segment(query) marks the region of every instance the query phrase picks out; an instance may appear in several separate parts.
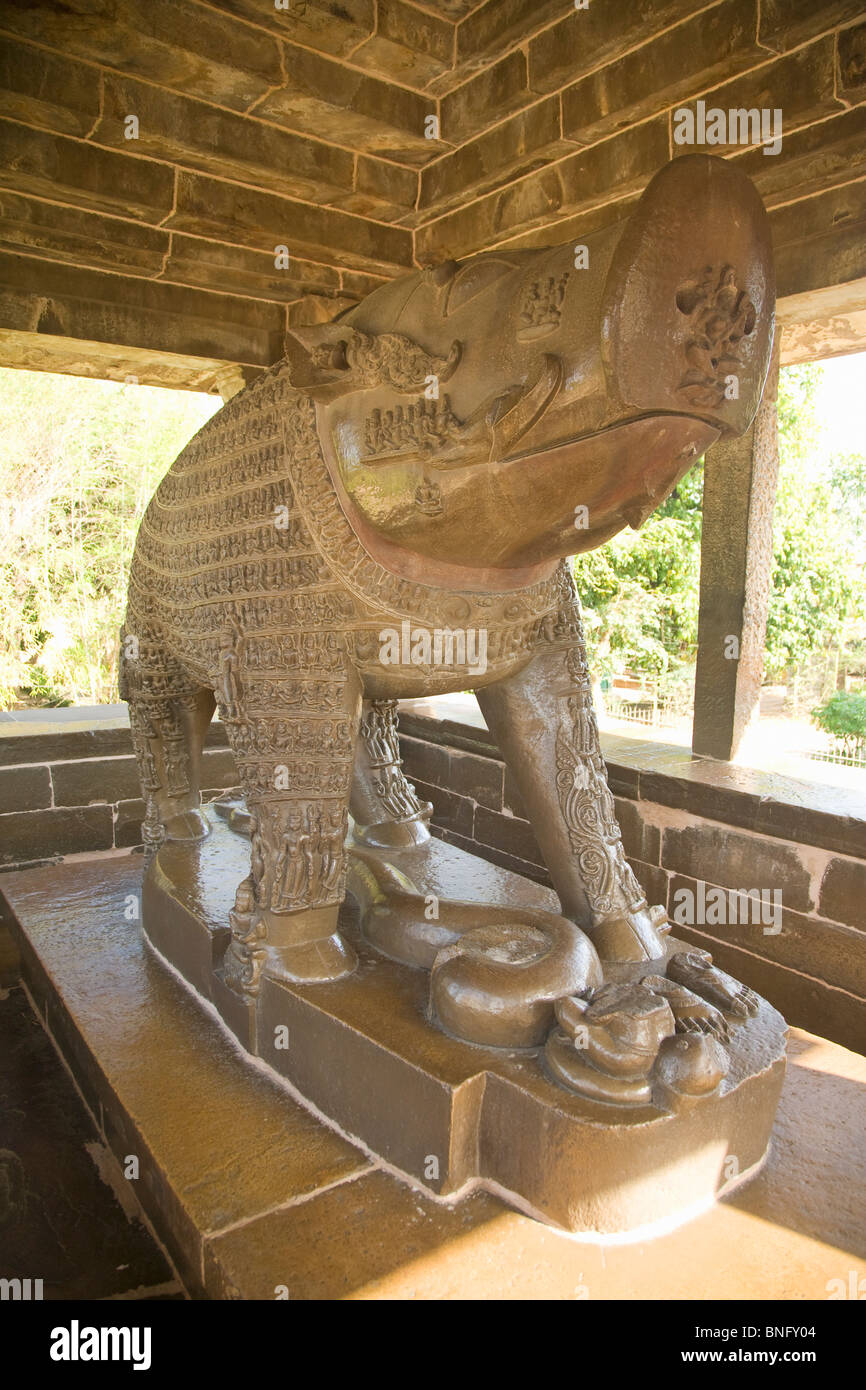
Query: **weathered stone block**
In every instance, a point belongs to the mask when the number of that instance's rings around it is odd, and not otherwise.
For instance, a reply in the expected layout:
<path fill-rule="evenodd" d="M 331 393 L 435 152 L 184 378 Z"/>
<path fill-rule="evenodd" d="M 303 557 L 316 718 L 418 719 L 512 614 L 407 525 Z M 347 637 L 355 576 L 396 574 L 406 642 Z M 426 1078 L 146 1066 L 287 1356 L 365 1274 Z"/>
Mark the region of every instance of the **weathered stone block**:
<path fill-rule="evenodd" d="M 93 69 L 5 38 L 0 39 L 0 115 L 62 134 L 84 136 L 91 130 L 99 114 L 99 80 Z"/>
<path fill-rule="evenodd" d="M 125 798 L 135 798 L 139 791 L 139 783 L 134 757 L 123 758 L 97 759 L 59 763 L 51 765 L 51 776 L 54 788 L 54 798 L 56 806 L 85 806 L 104 803 L 112 803 Z"/>
<path fill-rule="evenodd" d="M 373 31 L 375 22 L 374 0 L 292 0 L 288 5 L 281 7 L 263 5 L 261 0 L 203 0 L 209 6 L 246 20 L 308 46 L 335 55 L 347 55 Z"/>
<path fill-rule="evenodd" d="M 280 302 L 290 302 L 307 293 L 336 294 L 340 287 L 340 272 L 334 267 L 292 257 L 286 270 L 276 269 L 274 252 L 260 252 L 172 232 L 170 251 L 160 278 L 171 282 Z"/>
<path fill-rule="evenodd" d="M 620 238 L 629 214 L 634 211 L 639 196 L 636 192 L 594 208 L 588 207 L 555 223 L 557 239 L 585 242 L 588 236 L 597 234 L 610 241 L 611 250 Z M 506 238 L 500 245 L 516 250 L 549 245 L 551 230 L 539 219 L 535 226 L 515 236 Z"/>
<path fill-rule="evenodd" d="M 134 275 L 155 276 L 160 273 L 169 243 L 169 235 L 162 230 L 74 208 L 64 207 L 3 191 L 0 195 L 0 244 L 7 251 L 35 254 L 74 265 L 108 269 Z"/>
<path fill-rule="evenodd" d="M 21 864 L 59 855 L 112 848 L 113 841 L 111 809 L 108 805 L 14 812 L 0 815 L 0 862 L 7 864 Z"/>
<path fill-rule="evenodd" d="M 521 875 L 550 888 L 550 880 L 545 866 L 528 861 L 472 839 L 432 827 L 434 835 L 445 843 L 453 845 L 486 861 L 499 867 Z"/>
<path fill-rule="evenodd" d="M 411 738 L 401 734 L 400 739 L 400 748 L 405 774 L 413 781 L 418 778 L 437 787 L 450 785 L 450 760 L 449 751 L 443 746 Z"/>
<path fill-rule="evenodd" d="M 472 1194 L 456 1207 L 442 1205 L 410 1189 L 385 1172 L 375 1170 L 349 1183 L 343 1183 L 292 1209 L 260 1218 L 247 1229 L 222 1234 L 207 1242 L 205 1277 L 208 1298 L 230 1298 L 233 1287 L 245 1287 L 250 1297 L 273 1298 L 275 1283 L 288 1281 L 289 1297 L 318 1300 L 362 1296 L 364 1288 L 394 1287 L 397 1297 L 410 1296 L 400 1270 L 414 1264 L 427 1265 L 441 1249 L 480 1239 L 486 1225 L 503 1217 L 500 1202 L 485 1193 Z"/>
<path fill-rule="evenodd" d="M 666 907 L 668 900 L 669 877 L 665 871 L 656 864 L 648 864 L 639 859 L 628 856 L 630 866 L 646 896 L 648 904 L 652 906 L 658 905 Z"/>
<path fill-rule="evenodd" d="M 586 10 L 570 12 L 559 24 L 554 24 L 532 40 L 529 46 L 530 85 L 534 92 L 546 93 L 558 90 L 606 62 L 612 62 L 637 44 L 646 41 L 671 25 L 704 7 L 700 0 L 635 0 L 627 6 L 591 3 Z M 521 8 L 520 0 L 505 0 L 516 19 Z M 477 16 L 478 28 L 485 28 L 484 16 L 487 6 Z"/>
<path fill-rule="evenodd" d="M 379 0 L 376 33 L 352 54 L 352 63 L 412 87 L 424 87 L 451 68 L 454 60 L 455 28 L 453 21 L 431 13 L 423 13 L 403 0 Z"/>
<path fill-rule="evenodd" d="M 627 856 L 651 865 L 658 865 L 660 856 L 661 844 L 661 835 L 658 828 L 646 822 L 641 815 L 640 803 L 615 797 L 616 814 L 621 829 L 624 848 Z"/>
<path fill-rule="evenodd" d="M 668 156 L 668 122 L 664 116 L 586 150 L 582 150 L 510 186 L 451 213 L 417 230 L 416 253 L 421 264 L 450 256 L 460 257 L 539 224 L 545 245 L 550 243 L 549 220 L 591 205 L 600 198 L 625 197 L 641 188 Z"/>
<path fill-rule="evenodd" d="M 761 837 L 737 833 L 726 827 L 709 824 L 701 824 L 688 827 L 664 829 L 660 862 L 663 867 L 705 882 L 744 891 L 755 889 L 782 890 L 783 906 L 805 913 L 813 907 L 809 872 L 799 857 L 796 847 Z"/>
<path fill-rule="evenodd" d="M 502 184 L 530 173 L 551 159 L 569 152 L 570 144 L 561 138 L 559 103 L 558 98 L 549 98 L 521 112 L 467 143 L 421 171 L 420 209 L 442 211 L 465 200 L 469 189 L 476 197 Z"/>
<path fill-rule="evenodd" d="M 530 822 L 490 810 L 479 805 L 475 815 L 475 837 L 480 844 L 486 845 L 536 865 L 543 865 L 543 858 Z"/>
<path fill-rule="evenodd" d="M 250 189 L 242 189 L 201 175 L 183 172 L 178 175 L 177 206 L 165 224 L 178 230 L 235 243 L 257 250 L 271 250 L 276 245 L 287 245 L 290 253 L 329 263 L 338 262 L 351 268 L 392 271 L 397 267 L 412 264 L 412 238 L 406 229 L 381 226 L 340 211 L 318 207 Z"/>
<path fill-rule="evenodd" d="M 0 767 L 0 812 L 27 811 L 48 807 L 51 803 L 51 791 L 50 776 L 47 766 L 24 766 L 14 767 Z"/>
<path fill-rule="evenodd" d="M 756 184 L 768 208 L 818 194 L 836 186 L 866 176 L 866 108 L 859 107 L 785 136 L 782 151 L 777 157 L 764 157 L 761 150 L 753 149 L 734 156 L 738 165 Z"/>
<path fill-rule="evenodd" d="M 141 844 L 141 827 L 145 812 L 145 803 L 140 797 L 118 801 L 115 809 L 114 830 L 114 844 L 116 848 L 129 848 Z"/>
<path fill-rule="evenodd" d="M 320 54 L 291 45 L 285 45 L 286 80 L 256 105 L 256 115 L 297 130 L 333 140 L 344 146 L 381 155 L 406 164 L 422 164 L 438 154 L 436 142 L 425 138 L 425 117 L 436 112 L 430 98 L 344 66 Z"/>
<path fill-rule="evenodd" d="M 97 272 L 0 253 L 0 327 L 217 359 L 266 367 L 283 353 L 284 311 L 280 306 L 116 275 L 106 276 Z"/>
<path fill-rule="evenodd" d="M 282 80 L 278 40 L 201 7 L 180 6 L 171 0 L 119 0 L 101 9 L 97 20 L 90 0 L 67 0 L 60 9 L 52 0 L 29 0 L 25 3 L 4 6 L 3 28 L 73 56 L 81 57 L 241 111 Z"/>
<path fill-rule="evenodd" d="M 474 12 L 458 26 L 457 43 L 458 63 L 464 68 L 476 67 L 490 61 L 491 57 L 511 46 L 524 40 L 544 25 L 560 16 L 564 8 L 559 0 L 537 0 L 529 7 L 521 0 L 492 0 L 492 3 L 474 7 Z"/>
<path fill-rule="evenodd" d="M 415 208 L 418 195 L 418 172 L 365 154 L 359 154 L 356 159 L 354 192 L 335 200 L 334 205 L 362 216 L 369 216 L 382 221 L 394 221 L 403 218 Z"/>
<path fill-rule="evenodd" d="M 764 64 L 708 92 L 701 97 L 707 111 L 717 108 L 727 112 L 733 108 L 773 113 L 781 110 L 782 148 L 777 154 L 761 154 L 763 162 L 770 166 L 783 157 L 786 133 L 790 128 L 813 123 L 842 110 L 844 104 L 835 96 L 834 41 L 829 37 L 784 58 Z M 674 142 L 672 148 L 674 155 L 686 155 L 699 150 L 713 154 L 722 154 L 744 148 L 738 143 L 680 145 Z M 695 101 L 683 103 L 694 111 Z"/>
<path fill-rule="evenodd" d="M 461 795 L 469 797 L 480 805 L 497 812 L 502 810 L 503 796 L 504 764 L 497 761 L 454 750 L 450 753 L 449 764 L 450 780 L 449 785 Z"/>
<path fill-rule="evenodd" d="M 348 270 L 343 270 L 340 274 L 342 290 L 346 296 L 357 299 L 361 299 L 386 282 L 384 277 L 374 276 L 363 272 Z"/>
<path fill-rule="evenodd" d="M 839 96 L 852 104 L 866 101 L 866 21 L 843 31 L 838 36 L 838 76 L 837 91 Z"/>
<path fill-rule="evenodd" d="M 474 833 L 474 819 L 475 807 L 471 799 L 452 790 L 433 786 L 419 779 L 414 784 L 417 794 L 422 801 L 430 801 L 433 805 L 432 824 L 442 829 L 451 831 L 470 839 Z"/>
<path fill-rule="evenodd" d="M 441 128 L 443 139 L 454 145 L 463 144 L 475 134 L 528 103 L 531 99 L 528 80 L 527 56 L 520 50 L 515 50 L 498 63 L 475 76 L 441 100 Z"/>
<path fill-rule="evenodd" d="M 644 46 L 597 70 L 562 93 L 563 134 L 588 145 L 663 109 L 684 97 L 766 60 L 767 54 L 756 41 L 757 0 L 727 0 L 721 5 L 671 29 Z"/>
<path fill-rule="evenodd" d="M 131 754 L 132 750 L 130 731 L 126 719 L 104 721 L 98 726 L 47 721 L 38 725 L 39 732 L 25 732 L 26 725 L 4 725 L 0 741 L 0 766 L 24 763 L 47 763 L 66 759 Z"/>
<path fill-rule="evenodd" d="M 154 224 L 161 222 L 171 210 L 174 190 L 174 172 L 164 165 L 126 157 L 116 152 L 97 148 L 81 142 L 9 122 L 0 121 L 0 185 L 20 194 L 29 194 L 101 212 L 118 214 Z"/>
<path fill-rule="evenodd" d="M 761 43 L 778 52 L 787 51 L 818 35 L 826 33 L 851 20 L 862 17 L 862 0 L 762 0 L 760 17 L 759 38 Z"/>
<path fill-rule="evenodd" d="M 861 180 L 828 191 L 815 197 L 775 209 L 770 214 L 779 298 L 857 279 L 866 275 L 866 181 Z"/>
<path fill-rule="evenodd" d="M 775 931 L 775 919 L 768 923 L 754 920 L 755 910 L 743 894 L 737 894 L 736 919 L 716 926 L 698 926 L 699 930 L 719 937 L 732 945 L 754 953 L 806 975 L 812 979 L 822 981 L 866 999 L 866 937 L 860 932 L 821 917 L 809 916 L 781 907 L 781 930 Z M 676 875 L 671 880 L 669 911 L 673 912 L 676 903 L 687 904 L 690 899 L 675 895 L 685 888 L 691 894 L 696 894 L 696 880 Z M 765 917 L 773 917 L 772 911 L 765 911 Z M 674 932 L 680 932 L 680 925 L 676 922 Z"/>
<path fill-rule="evenodd" d="M 157 87 L 111 74 L 104 74 L 104 111 L 92 137 L 97 143 L 189 167 L 275 193 L 325 203 L 353 190 L 354 160 L 350 152 L 246 118 Z M 132 113 L 139 119 L 137 139 L 126 139 L 126 118 Z"/>
<path fill-rule="evenodd" d="M 202 757 L 202 786 L 209 788 L 229 787 L 238 785 L 239 781 L 237 770 L 232 752 L 228 749 L 209 749 L 205 748 Z"/>
<path fill-rule="evenodd" d="M 822 914 L 838 922 L 866 931 L 866 864 L 852 859 L 835 858 L 830 861 L 820 887 L 819 909 Z"/>

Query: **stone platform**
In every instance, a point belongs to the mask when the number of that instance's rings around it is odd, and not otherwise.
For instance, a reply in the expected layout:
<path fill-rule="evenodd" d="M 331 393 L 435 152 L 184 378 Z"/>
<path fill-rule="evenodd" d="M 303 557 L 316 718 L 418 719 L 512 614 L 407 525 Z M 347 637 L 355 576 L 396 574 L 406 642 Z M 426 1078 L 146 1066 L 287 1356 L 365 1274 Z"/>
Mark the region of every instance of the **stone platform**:
<path fill-rule="evenodd" d="M 512 1210 L 499 1196 L 477 1190 L 452 1201 L 438 1200 L 398 1179 L 390 1169 L 316 1119 L 258 1064 L 251 1063 L 221 1024 L 156 957 L 124 910 L 140 891 L 141 857 L 113 856 L 5 875 L 0 884 L 11 909 L 27 987 L 74 1075 L 104 1138 L 121 1162 L 132 1152 L 141 1158 L 137 1194 L 193 1297 L 273 1299 L 282 1287 L 292 1299 L 371 1298 L 486 1299 L 585 1298 L 826 1298 L 829 1280 L 866 1277 L 866 1165 L 863 1161 L 865 1059 L 805 1034 L 795 1034 L 769 1162 L 753 1182 L 677 1230 L 628 1244 L 582 1241 Z"/>
<path fill-rule="evenodd" d="M 552 1080 L 539 1048 L 508 1051 L 468 1043 L 449 1036 L 427 1020 L 428 972 L 386 958 L 363 938 L 347 901 L 340 928 L 358 956 L 358 968 L 345 980 L 311 985 L 276 983 L 264 977 L 258 1001 L 244 1002 L 222 982 L 219 968 L 228 938 L 227 923 L 236 885 L 248 872 L 249 842 L 211 814 L 212 834 L 199 844 L 165 843 L 143 883 L 142 917 L 146 934 L 164 957 L 215 1007 L 243 1044 L 294 1086 L 322 1115 L 431 1195 L 452 1196 L 474 1183 L 504 1193 L 523 1209 L 570 1231 L 615 1234 L 681 1219 L 757 1168 L 763 1160 L 783 1078 L 786 1026 L 780 1015 L 763 1000 L 758 1014 L 733 1030 L 729 1071 L 719 1093 L 673 1113 L 650 1104 L 615 1106 L 575 1095 Z M 559 911 L 553 892 L 433 838 L 415 846 L 383 852 L 390 864 L 438 898 Z"/>

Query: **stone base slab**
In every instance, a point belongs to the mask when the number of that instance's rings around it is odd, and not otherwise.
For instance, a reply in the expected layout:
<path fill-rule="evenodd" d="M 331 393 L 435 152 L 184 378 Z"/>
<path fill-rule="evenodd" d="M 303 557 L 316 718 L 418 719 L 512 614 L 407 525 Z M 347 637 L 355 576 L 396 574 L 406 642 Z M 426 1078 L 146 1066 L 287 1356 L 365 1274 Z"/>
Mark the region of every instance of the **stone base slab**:
<path fill-rule="evenodd" d="M 398 1172 L 435 1196 L 453 1196 L 475 1182 L 506 1195 L 525 1210 L 571 1231 L 616 1234 L 676 1220 L 706 1204 L 759 1166 L 765 1155 L 783 1077 L 786 1027 L 780 1015 L 763 1000 L 759 1015 L 733 1030 L 730 1071 L 719 1094 L 675 1114 L 650 1105 L 622 1108 L 581 1098 L 557 1085 L 546 1072 L 538 1049 L 507 1052 L 473 1045 L 448 1036 L 427 1021 L 428 973 L 382 957 L 359 933 L 350 903 L 344 909 L 340 929 L 358 954 L 358 970 L 334 984 L 278 985 L 264 978 L 258 1002 L 244 1000 L 222 983 L 218 967 L 228 942 L 228 916 L 237 884 L 248 871 L 248 841 L 216 819 L 209 838 L 197 845 L 164 844 L 143 883 L 142 915 L 146 933 L 159 952 L 216 1008 L 241 1043 L 285 1079 L 321 1114 Z M 558 911 L 558 903 L 551 891 L 434 839 L 387 855 L 387 859 L 430 893 L 463 901 L 503 902 Z"/>
<path fill-rule="evenodd" d="M 257 1063 L 251 1063 L 211 1011 L 201 1007 L 147 946 L 139 923 L 127 919 L 128 900 L 140 892 L 142 858 L 130 854 L 7 874 L 0 878 L 28 989 L 116 1157 L 140 1156 L 137 1194 L 193 1297 L 270 1299 L 287 1292 L 290 1299 L 669 1299 L 827 1298 L 829 1281 L 866 1277 L 866 1159 L 862 1113 L 866 1068 L 863 1058 L 807 1034 L 795 1034 L 770 1157 L 754 1181 L 686 1224 L 654 1239 L 624 1244 L 580 1240 L 513 1210 L 496 1195 L 477 1190 L 452 1200 L 432 1199 L 317 1120 Z"/>

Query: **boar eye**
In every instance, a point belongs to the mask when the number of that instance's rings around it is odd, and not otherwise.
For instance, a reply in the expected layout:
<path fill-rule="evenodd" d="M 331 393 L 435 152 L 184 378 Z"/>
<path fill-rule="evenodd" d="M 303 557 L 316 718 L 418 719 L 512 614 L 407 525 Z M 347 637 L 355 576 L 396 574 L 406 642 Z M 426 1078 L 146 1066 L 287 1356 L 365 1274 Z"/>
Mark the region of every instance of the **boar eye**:
<path fill-rule="evenodd" d="M 514 264 L 506 260 L 495 259 L 472 262 L 460 269 L 453 279 L 448 289 L 443 312 L 446 317 L 463 307 L 478 295 L 490 287 L 514 269 Z"/>

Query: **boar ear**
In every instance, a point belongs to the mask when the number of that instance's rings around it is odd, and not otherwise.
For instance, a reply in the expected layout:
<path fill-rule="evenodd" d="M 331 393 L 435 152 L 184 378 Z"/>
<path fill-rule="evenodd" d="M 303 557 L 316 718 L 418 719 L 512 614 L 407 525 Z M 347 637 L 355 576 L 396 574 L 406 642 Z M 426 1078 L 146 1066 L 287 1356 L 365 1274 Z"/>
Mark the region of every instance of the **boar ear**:
<path fill-rule="evenodd" d="M 461 266 L 451 278 L 448 284 L 443 309 L 444 316 L 447 317 L 463 307 L 481 293 L 490 288 L 516 267 L 517 262 L 504 258 L 482 258 L 469 261 Z"/>
<path fill-rule="evenodd" d="M 352 328 L 335 321 L 325 324 L 294 328 L 285 335 L 285 356 L 289 366 L 291 384 L 306 392 L 315 399 L 330 400 L 351 389 L 352 376 L 346 357 L 347 345 L 354 333 Z"/>

